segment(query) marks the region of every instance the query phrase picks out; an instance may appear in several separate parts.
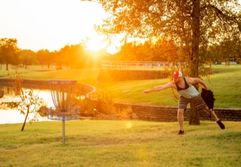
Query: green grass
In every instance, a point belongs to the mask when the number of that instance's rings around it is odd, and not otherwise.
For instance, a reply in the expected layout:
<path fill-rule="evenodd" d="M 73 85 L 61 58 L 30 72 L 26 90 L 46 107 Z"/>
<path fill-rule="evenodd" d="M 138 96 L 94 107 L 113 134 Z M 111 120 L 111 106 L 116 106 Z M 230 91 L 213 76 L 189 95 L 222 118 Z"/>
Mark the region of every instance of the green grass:
<path fill-rule="evenodd" d="M 0 77 L 3 78 L 14 78 L 17 76 L 21 77 L 23 79 L 41 80 L 60 79 L 65 79 L 76 80 L 80 82 L 84 82 L 94 84 L 96 84 L 99 72 L 99 70 L 94 68 L 88 69 L 79 69 L 65 68 L 58 70 L 57 70 L 53 68 L 48 68 L 45 66 L 28 66 L 28 68 L 27 69 L 21 68 L 10 68 L 8 72 L 4 69 L 0 70 Z"/>
<path fill-rule="evenodd" d="M 209 83 L 210 88 L 214 90 L 216 97 L 217 106 L 220 107 L 226 108 L 231 107 L 236 107 L 241 108 L 241 102 L 240 104 L 241 98 L 241 87 L 240 83 L 241 79 L 241 65 L 237 65 L 239 66 L 227 66 L 229 67 L 222 66 L 218 66 L 214 68 L 214 71 L 217 72 L 215 75 L 210 76 L 210 79 L 206 78 L 208 85 Z"/>
<path fill-rule="evenodd" d="M 160 85 L 169 81 L 169 79 L 162 79 L 158 80 L 145 80 L 129 81 L 115 82 L 110 85 L 106 85 L 104 88 L 105 92 L 107 92 L 112 96 L 114 100 L 121 102 L 134 103 L 138 103 L 158 105 L 164 105 L 173 106 L 177 105 L 177 98 L 178 96 L 176 92 L 170 89 L 164 90 L 160 92 L 149 94 L 144 94 L 143 91 L 148 88 L 155 86 Z M 215 73 L 213 75 L 209 75 L 204 77 L 205 82 L 214 92 L 216 100 L 214 105 L 219 108 L 241 108 L 241 87 L 240 83 L 241 79 L 241 65 L 235 65 L 225 66 L 221 65 L 219 66 L 214 66 L 213 69 Z"/>
<path fill-rule="evenodd" d="M 98 69 L 65 69 L 61 70 L 47 69 L 46 67 L 42 68 L 38 66 L 32 66 L 28 69 L 17 69 L 20 76 L 24 79 L 37 79 L 35 80 L 44 79 L 46 80 L 51 79 L 72 79 L 76 80 L 80 82 L 88 83 L 92 84 L 97 87 L 97 91 L 101 91 L 108 95 L 115 101 L 129 103 L 137 103 L 159 105 L 172 106 L 176 106 L 177 100 L 172 90 L 170 89 L 159 92 L 146 95 L 142 92 L 146 89 L 158 85 L 162 84 L 169 81 L 168 79 L 152 80 L 121 81 L 117 82 L 113 82 L 105 84 L 98 81 Z M 214 74 L 209 76 L 203 77 L 209 87 L 214 91 L 216 99 L 215 106 L 219 108 L 241 108 L 241 88 L 240 84 L 241 78 L 241 65 L 232 65 L 228 66 L 222 65 L 213 66 Z M 7 76 L 5 70 L 0 70 L 0 76 L 7 77 L 15 77 L 16 69 L 10 70 L 10 76 Z"/>
<path fill-rule="evenodd" d="M 0 167 L 10 166 L 27 167 L 36 166 L 54 166 L 113 167 L 133 167 L 137 166 L 160 167 L 164 166 L 185 167 L 193 166 L 218 167 L 233 167 L 240 166 L 241 162 L 241 122 L 225 122 L 227 130 L 220 130 L 215 123 L 207 121 L 201 122 L 201 126 L 190 126 L 185 123 L 186 133 L 184 136 L 177 136 L 177 123 L 166 123 L 138 121 L 105 121 L 83 120 L 81 121 L 69 121 L 66 125 L 66 145 L 61 145 L 61 122 L 46 122 L 27 124 L 26 128 L 24 132 L 20 132 L 21 124 L 7 125 L 0 125 Z"/>

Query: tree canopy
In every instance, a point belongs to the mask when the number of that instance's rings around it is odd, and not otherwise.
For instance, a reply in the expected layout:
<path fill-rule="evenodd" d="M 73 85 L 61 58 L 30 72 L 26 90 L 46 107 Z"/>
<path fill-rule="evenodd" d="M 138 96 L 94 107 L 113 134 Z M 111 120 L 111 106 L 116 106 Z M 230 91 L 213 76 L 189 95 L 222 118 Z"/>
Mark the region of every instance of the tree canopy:
<path fill-rule="evenodd" d="M 16 64 L 18 63 L 18 59 L 17 52 L 18 51 L 17 44 L 17 40 L 12 38 L 1 38 L 0 41 L 0 62 L 6 64 L 6 70 L 8 70 L 8 64 Z"/>
<path fill-rule="evenodd" d="M 165 0 L 97 0 L 110 15 L 110 17 L 106 19 L 104 24 L 99 28 L 104 32 L 112 34 L 124 33 L 131 37 L 138 37 L 146 39 L 158 39 L 164 37 L 168 39 L 172 39 L 183 51 L 179 53 L 184 53 L 190 68 L 191 75 L 196 76 L 198 75 L 200 60 L 202 58 L 200 55 L 200 49 L 205 51 L 213 44 L 217 44 L 228 38 L 241 38 L 240 32 L 241 30 L 241 7 L 237 0 L 173 0 L 171 1 Z"/>

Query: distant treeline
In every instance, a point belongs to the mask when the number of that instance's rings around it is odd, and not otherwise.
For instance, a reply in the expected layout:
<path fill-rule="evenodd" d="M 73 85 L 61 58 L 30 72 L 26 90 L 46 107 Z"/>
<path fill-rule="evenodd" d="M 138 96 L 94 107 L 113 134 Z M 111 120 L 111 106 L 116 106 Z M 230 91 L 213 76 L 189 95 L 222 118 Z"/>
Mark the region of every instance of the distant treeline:
<path fill-rule="evenodd" d="M 58 68 L 62 68 L 62 66 L 79 67 L 87 67 L 98 64 L 98 59 L 90 54 L 92 54 L 92 53 L 85 50 L 84 44 L 68 45 L 65 46 L 59 50 L 55 51 L 50 51 L 46 49 L 41 49 L 43 50 L 36 51 L 21 49 L 17 47 L 17 40 L 15 39 L 2 38 L 4 39 L 0 39 L 0 64 L 6 64 L 6 69 L 8 69 L 8 64 L 17 65 L 21 64 L 24 65 L 26 69 L 28 65 L 45 65 L 47 66 L 54 65 Z M 105 53 L 103 52 L 99 52 L 100 56 L 98 57 L 102 57 Z"/>
<path fill-rule="evenodd" d="M 131 43 L 127 43 L 121 47 L 120 51 L 114 56 L 110 56 L 105 59 L 112 61 L 160 61 L 169 63 L 184 62 L 188 63 L 189 58 L 187 53 L 192 52 L 183 47 L 180 46 L 171 40 L 161 39 L 154 43 L 149 42 L 141 43 L 143 44 L 133 42 Z M 207 64 L 214 63 L 227 62 L 234 61 L 241 64 L 241 41 L 231 40 L 226 40 L 208 47 L 206 46 L 201 46 L 199 60 L 200 64 Z"/>
<path fill-rule="evenodd" d="M 180 62 L 187 62 L 188 58 L 185 48 L 181 47 L 171 40 L 162 39 L 155 42 L 149 42 L 139 43 L 135 42 L 129 43 L 124 44 L 116 54 L 111 56 L 105 51 L 100 51 L 98 56 L 93 56 L 91 52 L 86 51 L 84 44 L 67 45 L 60 49 L 56 51 L 51 51 L 44 49 L 37 51 L 28 50 L 17 48 L 17 39 L 5 38 L 0 38 L 0 64 L 6 64 L 6 69 L 8 70 L 8 64 L 16 65 L 23 64 L 26 69 L 28 65 L 48 65 L 46 66 L 54 65 L 58 68 L 61 68 L 62 66 L 79 67 L 89 67 L 98 65 L 99 60 L 118 61 L 152 61 L 173 62 L 171 63 Z M 241 42 L 237 41 L 227 40 L 215 45 L 207 47 L 200 47 L 200 63 L 216 63 L 226 61 L 235 61 L 240 63 L 241 57 Z"/>

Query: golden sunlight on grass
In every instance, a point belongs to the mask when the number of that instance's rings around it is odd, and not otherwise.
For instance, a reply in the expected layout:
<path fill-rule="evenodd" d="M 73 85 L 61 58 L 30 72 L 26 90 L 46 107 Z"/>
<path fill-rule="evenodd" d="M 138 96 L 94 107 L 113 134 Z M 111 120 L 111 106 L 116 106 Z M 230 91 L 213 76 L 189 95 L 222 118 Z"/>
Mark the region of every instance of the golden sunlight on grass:
<path fill-rule="evenodd" d="M 201 126 L 186 126 L 186 135 L 180 137 L 176 132 L 177 125 L 173 122 L 165 123 L 161 122 L 141 121 L 130 121 L 135 127 L 131 129 L 127 129 L 123 126 L 129 121 L 85 120 L 79 120 L 77 121 L 68 121 L 66 125 L 67 132 L 65 145 L 61 145 L 60 135 L 61 125 L 61 121 L 56 121 L 27 124 L 26 131 L 22 132 L 19 130 L 20 124 L 16 124 L 0 125 L 0 158 L 1 166 L 25 166 L 29 167 L 38 166 L 59 166 L 74 167 L 79 166 L 86 167 L 95 166 L 108 167 L 112 166 L 123 167 L 160 167 L 164 166 L 179 167 L 199 166 L 210 167 L 216 166 L 223 167 L 235 167 L 240 166 L 241 162 L 240 155 L 240 142 L 241 138 L 240 133 L 241 122 L 225 122 L 228 128 L 225 132 L 218 129 L 215 123 L 208 121 L 202 121 Z M 185 121 L 185 125 L 189 124 Z"/>
<path fill-rule="evenodd" d="M 128 121 L 127 123 L 126 121 L 125 127 L 128 129 L 132 128 L 133 126 L 132 122 Z"/>

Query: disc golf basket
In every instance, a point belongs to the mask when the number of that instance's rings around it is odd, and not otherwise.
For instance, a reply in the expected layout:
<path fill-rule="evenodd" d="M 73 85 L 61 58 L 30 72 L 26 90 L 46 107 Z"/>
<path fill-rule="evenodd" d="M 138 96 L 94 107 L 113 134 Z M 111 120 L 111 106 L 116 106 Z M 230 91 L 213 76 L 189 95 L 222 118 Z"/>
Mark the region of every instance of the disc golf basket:
<path fill-rule="evenodd" d="M 53 80 L 49 81 L 52 99 L 55 107 L 56 107 L 56 111 L 60 111 L 62 115 L 62 142 L 64 145 L 65 141 L 65 116 L 68 111 L 71 107 L 71 105 L 73 97 L 73 91 L 75 86 L 77 82 L 72 80 Z"/>

